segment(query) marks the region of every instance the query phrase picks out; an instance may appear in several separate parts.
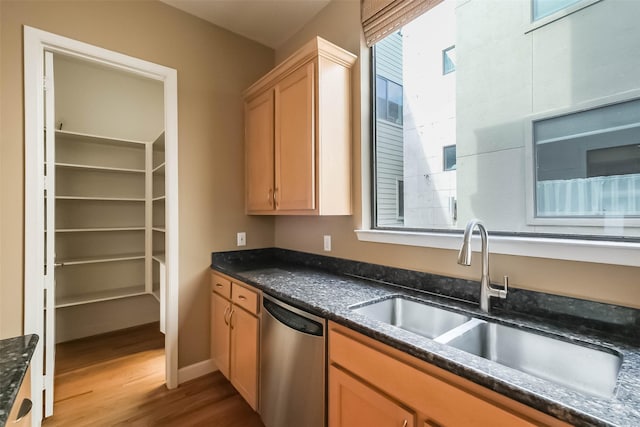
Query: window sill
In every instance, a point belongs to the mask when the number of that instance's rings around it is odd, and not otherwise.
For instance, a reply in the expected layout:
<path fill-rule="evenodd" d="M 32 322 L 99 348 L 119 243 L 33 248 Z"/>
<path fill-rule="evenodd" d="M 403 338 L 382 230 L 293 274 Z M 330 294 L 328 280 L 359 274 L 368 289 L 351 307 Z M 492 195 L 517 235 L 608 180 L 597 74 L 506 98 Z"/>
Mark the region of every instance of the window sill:
<path fill-rule="evenodd" d="M 515 237 L 490 235 L 490 243 L 489 248 L 491 253 L 510 255 L 608 264 L 629 266 L 640 267 L 640 243 L 629 243 L 583 240 L 546 238 L 538 237 Z M 456 250 L 460 248 L 462 238 L 460 234 L 425 232 L 385 230 L 355 230 L 359 241 Z M 472 238 L 473 251 L 479 251 L 479 237 L 475 235 Z"/>

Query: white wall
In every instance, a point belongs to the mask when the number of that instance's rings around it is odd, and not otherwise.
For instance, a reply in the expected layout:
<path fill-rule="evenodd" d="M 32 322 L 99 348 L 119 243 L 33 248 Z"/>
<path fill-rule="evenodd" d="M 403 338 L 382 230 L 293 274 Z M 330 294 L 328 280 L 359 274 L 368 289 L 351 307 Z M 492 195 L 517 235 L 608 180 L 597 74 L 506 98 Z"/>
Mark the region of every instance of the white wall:
<path fill-rule="evenodd" d="M 450 198 L 456 196 L 456 171 L 443 171 L 443 146 L 456 145 L 456 71 L 443 76 L 442 51 L 456 44 L 456 21 L 455 0 L 449 0 L 441 3 L 403 28 L 404 88 L 404 143 L 405 223 L 405 227 L 418 228 L 449 228 L 455 226 L 449 208 Z"/>

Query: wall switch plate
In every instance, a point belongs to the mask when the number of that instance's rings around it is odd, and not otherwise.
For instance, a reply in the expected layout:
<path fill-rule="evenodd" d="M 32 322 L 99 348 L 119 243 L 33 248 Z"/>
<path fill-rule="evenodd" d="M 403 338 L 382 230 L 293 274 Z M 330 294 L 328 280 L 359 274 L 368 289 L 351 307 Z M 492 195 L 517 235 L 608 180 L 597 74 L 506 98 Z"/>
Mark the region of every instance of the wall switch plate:
<path fill-rule="evenodd" d="M 331 251 L 331 235 L 324 235 L 324 251 Z"/>
<path fill-rule="evenodd" d="M 237 235 L 237 246 L 246 246 L 246 232 L 238 232 Z"/>

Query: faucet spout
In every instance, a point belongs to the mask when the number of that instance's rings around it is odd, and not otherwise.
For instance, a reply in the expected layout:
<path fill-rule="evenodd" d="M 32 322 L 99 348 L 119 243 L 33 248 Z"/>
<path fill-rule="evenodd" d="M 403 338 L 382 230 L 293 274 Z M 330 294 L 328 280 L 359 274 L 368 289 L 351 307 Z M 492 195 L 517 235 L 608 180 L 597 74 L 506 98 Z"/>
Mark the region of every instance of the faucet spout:
<path fill-rule="evenodd" d="M 466 225 L 463 237 L 463 242 L 458 255 L 458 264 L 466 266 L 470 266 L 472 257 L 471 244 L 471 237 L 475 228 L 478 229 L 481 239 L 482 271 L 481 280 L 480 307 L 483 312 L 489 312 L 489 307 L 490 297 L 506 298 L 508 287 L 508 279 L 505 275 L 504 289 L 500 289 L 492 287 L 489 275 L 489 262 L 488 239 L 488 233 L 483 223 L 478 219 L 471 219 Z"/>

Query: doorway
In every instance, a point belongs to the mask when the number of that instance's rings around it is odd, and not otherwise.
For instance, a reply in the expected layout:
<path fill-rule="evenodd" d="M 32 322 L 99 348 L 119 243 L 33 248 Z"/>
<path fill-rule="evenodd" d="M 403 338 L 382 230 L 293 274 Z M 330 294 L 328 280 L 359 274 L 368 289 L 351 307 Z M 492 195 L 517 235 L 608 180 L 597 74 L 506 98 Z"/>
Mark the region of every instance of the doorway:
<path fill-rule="evenodd" d="M 55 361 L 56 328 L 69 334 L 63 340 L 100 333 L 145 322 L 144 297 L 154 295 L 162 302 L 159 317 L 165 333 L 165 381 L 168 388 L 177 387 L 178 210 L 177 189 L 177 79 L 175 70 L 25 26 L 24 33 L 25 95 L 25 333 L 36 333 L 41 337 L 32 362 L 32 390 L 43 389 L 43 394 L 34 393 L 34 426 L 53 412 L 53 368 Z M 126 111 L 131 102 L 109 106 L 117 109 L 116 121 L 105 120 L 105 112 L 93 107 L 90 112 L 81 102 L 87 91 L 73 90 L 74 101 L 57 102 L 56 91 L 65 89 L 65 85 L 79 85 L 79 77 L 55 79 L 55 57 L 61 70 L 88 66 L 98 73 L 111 73 L 125 80 L 137 81 L 158 91 L 163 104 L 157 111 L 155 123 L 146 129 Z M 83 310 L 111 321 L 82 322 Z M 111 311 L 120 302 L 126 315 L 113 316 Z M 62 323 L 76 327 L 72 333 Z M 101 88 L 106 99 L 110 91 Z M 57 106 L 60 114 L 52 114 Z M 143 119 L 148 124 L 155 120 Z"/>

